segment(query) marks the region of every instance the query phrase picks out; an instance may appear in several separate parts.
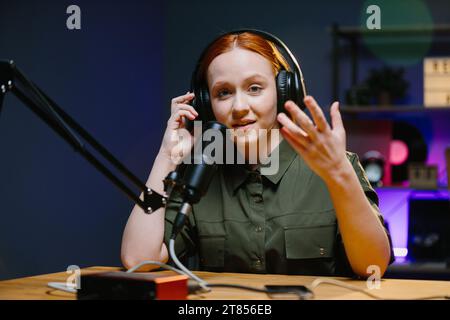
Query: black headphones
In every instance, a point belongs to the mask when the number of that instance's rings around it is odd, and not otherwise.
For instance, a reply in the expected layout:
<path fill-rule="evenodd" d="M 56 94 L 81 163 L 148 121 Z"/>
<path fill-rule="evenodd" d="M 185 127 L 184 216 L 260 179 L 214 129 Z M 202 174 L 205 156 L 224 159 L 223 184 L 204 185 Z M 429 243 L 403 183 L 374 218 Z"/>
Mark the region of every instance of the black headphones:
<path fill-rule="evenodd" d="M 287 46 L 277 37 L 267 32 L 254 29 L 239 29 L 228 32 L 221 35 L 212 41 L 203 51 L 197 63 L 191 79 L 191 92 L 195 92 L 195 98 L 193 102 L 193 106 L 199 114 L 196 120 L 207 122 L 208 121 L 216 121 L 211 106 L 209 91 L 206 83 L 202 81 L 198 72 L 201 63 L 210 46 L 221 37 L 232 34 L 238 34 L 248 32 L 258 35 L 272 42 L 277 46 L 283 49 L 292 62 L 293 72 L 284 69 L 280 70 L 276 77 L 277 101 L 277 107 L 278 113 L 283 112 L 285 102 L 289 100 L 294 101 L 297 105 L 303 109 L 305 108 L 303 100 L 306 95 L 306 90 L 302 72 L 296 59 Z"/>

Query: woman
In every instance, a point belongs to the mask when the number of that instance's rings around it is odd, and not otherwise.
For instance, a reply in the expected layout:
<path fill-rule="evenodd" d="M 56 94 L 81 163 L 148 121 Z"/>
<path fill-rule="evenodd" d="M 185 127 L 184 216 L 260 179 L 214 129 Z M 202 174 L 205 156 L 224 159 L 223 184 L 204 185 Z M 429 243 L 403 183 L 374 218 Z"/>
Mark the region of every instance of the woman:
<path fill-rule="evenodd" d="M 245 32 L 238 34 L 226 34 L 209 46 L 200 63 L 199 72 L 208 88 L 212 111 L 216 120 L 235 130 L 234 141 L 237 149 L 248 161 L 251 146 L 267 145 L 264 156 L 269 156 L 276 151 L 279 155 L 279 167 L 274 175 L 262 175 L 258 165 L 222 166 L 213 179 L 207 193 L 194 208 L 189 220 L 176 242 L 176 253 L 192 268 L 215 271 L 267 273 L 369 276 L 367 268 L 377 266 L 382 276 L 392 258 L 390 240 L 377 206 L 378 198 L 368 182 L 355 154 L 346 152 L 345 133 L 337 101 L 330 108 L 331 127 L 327 122 L 321 109 L 312 96 L 305 96 L 304 103 L 312 115 L 312 120 L 292 101 L 285 102 L 286 113 L 277 113 L 277 95 L 275 77 L 281 69 L 290 68 L 276 47 L 269 41 L 257 34 Z M 175 196 L 166 207 L 146 216 L 138 206 L 133 209 L 124 232 L 122 247 L 122 260 L 127 269 L 144 260 L 168 261 L 167 243 L 179 203 Z M 189 104 L 195 96 L 189 92 L 172 100 L 172 111 L 162 143 L 146 185 L 162 194 L 164 177 L 176 167 L 171 158 L 175 149 L 190 149 L 192 145 L 180 146 L 170 138 L 186 130 L 184 119 L 195 120 L 199 113 Z M 273 141 L 272 133 L 279 129 L 282 135 Z M 265 131 L 269 135 L 258 134 Z"/>

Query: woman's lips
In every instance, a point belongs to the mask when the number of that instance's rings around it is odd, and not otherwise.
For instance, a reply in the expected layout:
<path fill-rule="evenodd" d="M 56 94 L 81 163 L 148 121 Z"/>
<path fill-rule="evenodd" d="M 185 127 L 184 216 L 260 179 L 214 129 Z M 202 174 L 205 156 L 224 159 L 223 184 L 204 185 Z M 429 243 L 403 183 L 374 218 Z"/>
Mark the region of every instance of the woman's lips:
<path fill-rule="evenodd" d="M 233 125 L 233 129 L 246 131 L 250 129 L 256 121 L 255 121 L 241 125 Z"/>

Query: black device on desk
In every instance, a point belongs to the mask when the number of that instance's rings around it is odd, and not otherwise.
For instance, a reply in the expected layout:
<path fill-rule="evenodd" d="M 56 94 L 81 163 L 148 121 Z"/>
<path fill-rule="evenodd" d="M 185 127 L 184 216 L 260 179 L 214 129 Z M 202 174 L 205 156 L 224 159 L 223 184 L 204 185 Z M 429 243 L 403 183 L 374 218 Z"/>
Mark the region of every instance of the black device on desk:
<path fill-rule="evenodd" d="M 418 262 L 447 262 L 450 258 L 450 204 L 449 197 L 438 192 L 421 192 L 417 191 L 412 193 L 408 200 L 409 204 L 408 241 L 408 256 L 411 261 Z"/>

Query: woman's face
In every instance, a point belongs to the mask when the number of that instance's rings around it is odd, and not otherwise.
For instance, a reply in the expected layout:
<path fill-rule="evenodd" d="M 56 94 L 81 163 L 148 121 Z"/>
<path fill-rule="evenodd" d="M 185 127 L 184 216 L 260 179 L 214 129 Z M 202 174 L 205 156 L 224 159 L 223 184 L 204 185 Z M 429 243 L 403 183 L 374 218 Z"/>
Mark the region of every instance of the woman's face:
<path fill-rule="evenodd" d="M 212 109 L 217 120 L 230 128 L 236 129 L 234 134 L 237 145 L 246 146 L 250 144 L 258 143 L 261 137 L 269 137 L 271 128 L 279 128 L 276 120 L 277 100 L 275 77 L 271 63 L 262 56 L 252 51 L 236 47 L 230 51 L 219 55 L 211 62 L 207 70 L 207 77 Z M 261 135 L 262 129 L 267 130 L 267 135 Z"/>

